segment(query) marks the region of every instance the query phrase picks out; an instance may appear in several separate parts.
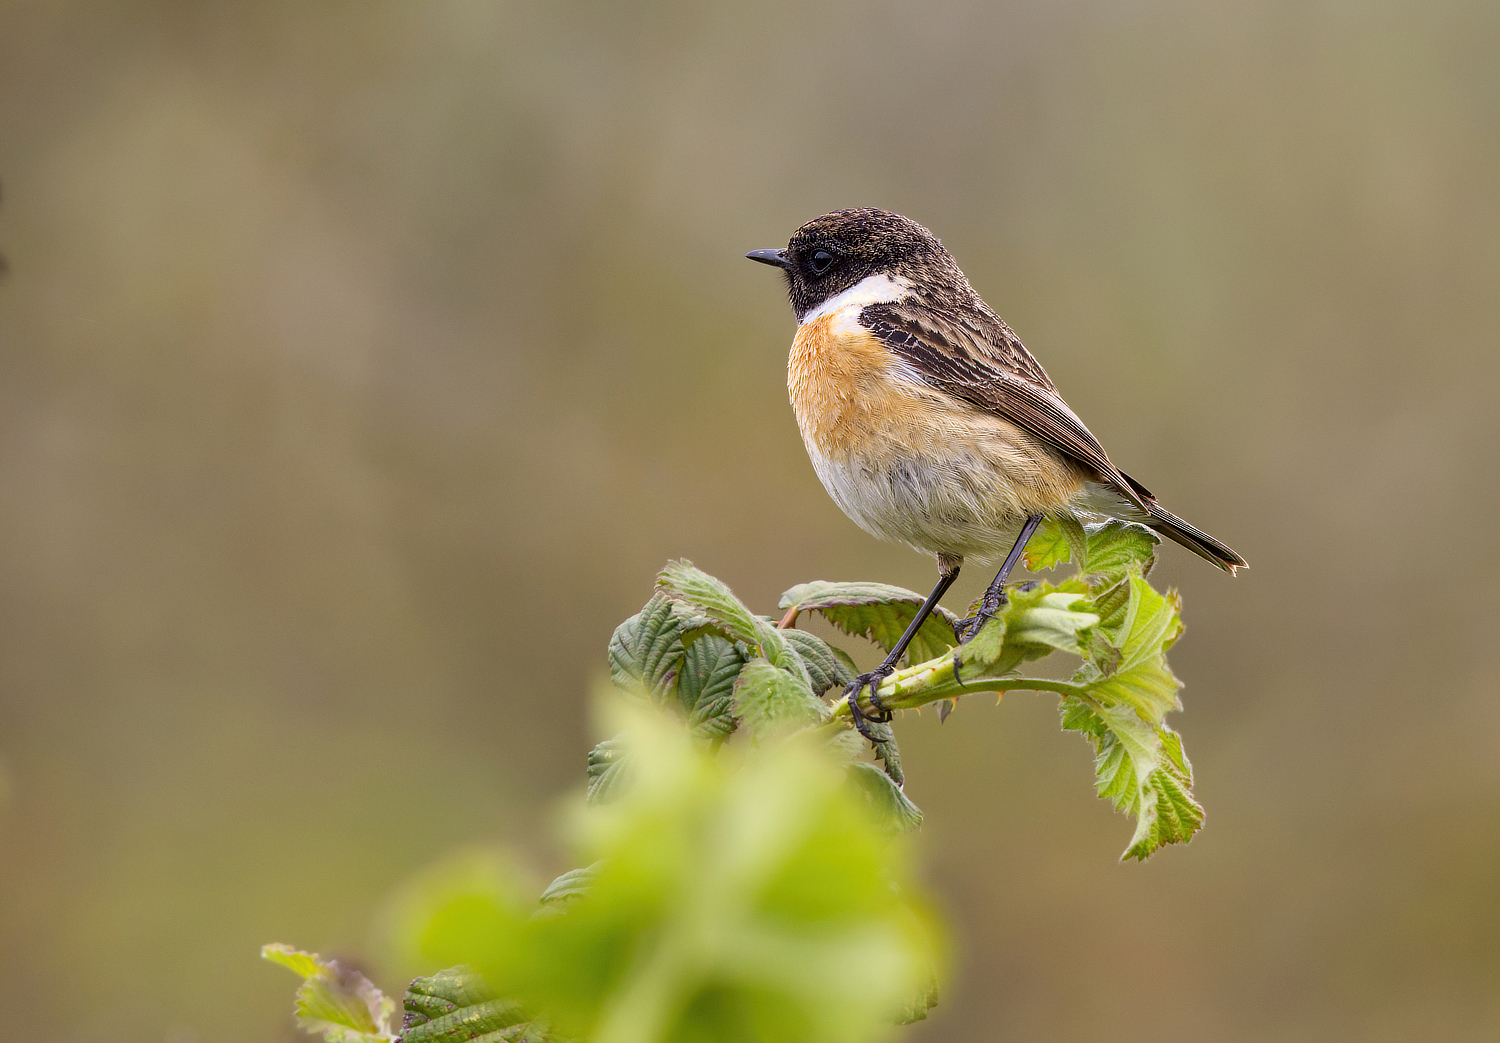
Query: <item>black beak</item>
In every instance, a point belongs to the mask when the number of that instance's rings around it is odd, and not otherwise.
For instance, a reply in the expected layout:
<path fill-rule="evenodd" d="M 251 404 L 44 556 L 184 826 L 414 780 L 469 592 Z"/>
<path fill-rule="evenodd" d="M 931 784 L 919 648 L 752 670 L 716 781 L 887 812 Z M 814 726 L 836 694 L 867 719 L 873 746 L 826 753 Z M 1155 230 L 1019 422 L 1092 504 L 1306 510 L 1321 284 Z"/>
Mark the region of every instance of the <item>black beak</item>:
<path fill-rule="evenodd" d="M 745 256 L 749 259 L 762 263 L 786 269 L 791 266 L 785 255 L 785 250 L 763 249 L 748 252 Z"/>

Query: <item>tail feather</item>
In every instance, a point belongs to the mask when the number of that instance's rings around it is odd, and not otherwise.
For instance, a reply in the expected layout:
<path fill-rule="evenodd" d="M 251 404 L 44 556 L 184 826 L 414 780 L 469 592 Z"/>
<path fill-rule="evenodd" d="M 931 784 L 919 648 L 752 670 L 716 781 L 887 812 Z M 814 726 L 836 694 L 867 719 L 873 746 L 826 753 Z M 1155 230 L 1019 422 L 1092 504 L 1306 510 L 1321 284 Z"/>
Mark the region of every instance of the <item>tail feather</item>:
<path fill-rule="evenodd" d="M 1248 567 L 1246 560 L 1226 545 L 1162 508 L 1152 500 L 1145 500 L 1145 506 L 1151 518 L 1145 523 L 1156 531 L 1233 575 L 1237 569 Z"/>

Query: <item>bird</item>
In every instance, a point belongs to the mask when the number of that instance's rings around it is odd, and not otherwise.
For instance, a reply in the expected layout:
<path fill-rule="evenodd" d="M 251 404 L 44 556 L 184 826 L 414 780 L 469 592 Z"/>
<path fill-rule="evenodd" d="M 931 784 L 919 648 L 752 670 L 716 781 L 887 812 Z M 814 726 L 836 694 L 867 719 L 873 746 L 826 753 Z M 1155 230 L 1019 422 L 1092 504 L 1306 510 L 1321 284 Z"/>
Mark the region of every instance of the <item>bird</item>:
<path fill-rule="evenodd" d="M 1248 563 L 1231 548 L 1163 508 L 1146 487 L 1118 468 L 1013 331 L 976 292 L 953 257 L 930 230 L 905 216 L 871 207 L 831 211 L 797 228 L 785 248 L 752 250 L 745 257 L 781 269 L 798 325 L 789 356 L 788 393 L 804 444 L 826 492 L 852 521 L 871 535 L 934 555 L 940 578 L 882 665 L 855 678 L 844 691 L 855 726 L 873 742 L 866 720 L 891 720 L 875 693 L 967 560 L 1003 560 L 976 613 L 957 638 L 969 639 L 1006 604 L 1005 583 L 1030 538 L 1045 519 L 1116 519 L 1144 524 L 1232 575 Z M 858 695 L 868 686 L 871 712 L 861 711 Z"/>

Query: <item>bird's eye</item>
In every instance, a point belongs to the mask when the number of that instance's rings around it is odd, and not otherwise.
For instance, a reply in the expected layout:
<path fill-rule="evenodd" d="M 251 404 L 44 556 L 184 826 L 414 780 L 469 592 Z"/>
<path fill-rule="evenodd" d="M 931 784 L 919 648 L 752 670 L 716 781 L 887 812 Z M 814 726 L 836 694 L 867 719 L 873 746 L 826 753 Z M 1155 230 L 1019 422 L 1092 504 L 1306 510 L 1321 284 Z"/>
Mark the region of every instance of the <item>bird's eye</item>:
<path fill-rule="evenodd" d="M 816 250 L 809 258 L 808 264 L 812 275 L 819 276 L 825 274 L 832 265 L 835 259 L 831 253 L 825 250 Z"/>

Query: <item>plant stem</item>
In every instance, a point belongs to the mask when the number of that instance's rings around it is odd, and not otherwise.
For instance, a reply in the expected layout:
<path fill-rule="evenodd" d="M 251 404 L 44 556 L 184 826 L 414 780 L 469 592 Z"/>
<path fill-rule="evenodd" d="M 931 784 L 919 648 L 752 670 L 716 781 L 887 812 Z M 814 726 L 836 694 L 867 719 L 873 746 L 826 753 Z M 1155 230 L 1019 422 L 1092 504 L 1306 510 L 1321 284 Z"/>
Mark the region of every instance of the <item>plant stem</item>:
<path fill-rule="evenodd" d="M 881 705 L 888 709 L 912 709 L 944 699 L 980 692 L 1003 692 L 1009 690 L 1046 690 L 1062 695 L 1080 695 L 1085 693 L 1085 688 L 1064 681 L 1042 678 L 1008 676 L 1006 671 L 996 671 L 994 666 L 975 661 L 966 662 L 962 645 L 951 654 L 896 671 L 883 681 L 877 692 Z M 833 719 L 847 718 L 849 713 L 847 702 L 841 700 L 833 709 Z"/>

